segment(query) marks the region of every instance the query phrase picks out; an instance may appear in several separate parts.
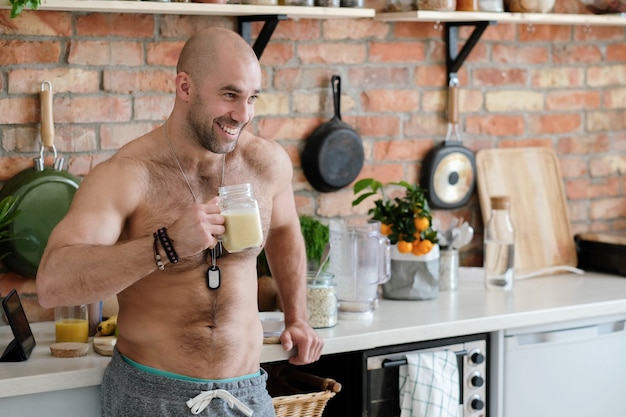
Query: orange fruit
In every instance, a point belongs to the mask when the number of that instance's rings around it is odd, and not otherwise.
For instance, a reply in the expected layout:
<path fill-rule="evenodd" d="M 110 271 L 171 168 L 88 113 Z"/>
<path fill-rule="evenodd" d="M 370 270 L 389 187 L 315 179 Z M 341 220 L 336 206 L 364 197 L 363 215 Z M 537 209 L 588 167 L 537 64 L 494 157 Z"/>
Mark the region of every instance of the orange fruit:
<path fill-rule="evenodd" d="M 420 242 L 421 240 L 420 233 L 418 232 L 414 234 L 415 239 L 412 243 L 413 248 L 414 247 L 417 246 Z"/>
<path fill-rule="evenodd" d="M 424 231 L 430 227 L 430 222 L 427 217 L 415 217 L 414 222 L 416 228 L 419 232 L 423 232 Z"/>
<path fill-rule="evenodd" d="M 387 236 L 391 234 L 392 232 L 391 225 L 385 224 L 381 224 L 381 234 Z"/>
<path fill-rule="evenodd" d="M 398 251 L 401 253 L 408 253 L 412 251 L 413 247 L 412 243 L 411 242 L 403 241 L 398 241 L 397 246 Z"/>
<path fill-rule="evenodd" d="M 415 255 L 424 255 L 430 252 L 433 246 L 432 242 L 428 240 L 422 240 L 417 246 L 413 248 L 412 253 Z"/>

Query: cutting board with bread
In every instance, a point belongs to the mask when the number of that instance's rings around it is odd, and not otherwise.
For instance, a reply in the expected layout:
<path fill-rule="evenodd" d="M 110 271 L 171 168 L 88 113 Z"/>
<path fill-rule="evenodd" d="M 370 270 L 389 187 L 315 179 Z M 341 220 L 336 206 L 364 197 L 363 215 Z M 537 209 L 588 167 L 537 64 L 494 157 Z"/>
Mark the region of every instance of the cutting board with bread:
<path fill-rule="evenodd" d="M 477 185 L 483 221 L 486 223 L 491 215 L 490 196 L 507 195 L 511 197 L 511 215 L 516 234 L 515 245 L 515 272 L 518 277 L 547 270 L 546 275 L 557 272 L 559 266 L 577 267 L 577 253 L 571 226 L 568 206 L 558 159 L 553 149 L 542 147 L 488 149 L 477 152 Z"/>

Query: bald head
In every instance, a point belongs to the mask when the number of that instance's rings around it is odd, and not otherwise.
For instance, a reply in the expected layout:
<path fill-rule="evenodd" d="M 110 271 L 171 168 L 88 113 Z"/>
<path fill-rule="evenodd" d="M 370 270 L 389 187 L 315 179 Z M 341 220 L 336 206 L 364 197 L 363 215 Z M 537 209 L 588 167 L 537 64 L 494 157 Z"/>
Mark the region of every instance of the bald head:
<path fill-rule="evenodd" d="M 252 48 L 240 35 L 233 31 L 223 28 L 215 27 L 211 27 L 198 32 L 189 39 L 183 48 L 180 55 L 177 66 L 177 73 L 184 72 L 188 73 L 192 80 L 200 80 L 203 74 L 214 72 L 219 66 L 226 66 L 234 59 L 242 59 L 246 61 L 258 63 L 258 60 Z"/>

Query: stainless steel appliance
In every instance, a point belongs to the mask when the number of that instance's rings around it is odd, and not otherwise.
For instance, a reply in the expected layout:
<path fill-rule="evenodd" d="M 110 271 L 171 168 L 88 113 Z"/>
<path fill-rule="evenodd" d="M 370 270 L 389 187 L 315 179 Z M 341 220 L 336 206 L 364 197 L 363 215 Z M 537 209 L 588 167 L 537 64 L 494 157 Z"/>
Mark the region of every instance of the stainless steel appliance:
<path fill-rule="evenodd" d="M 613 316 L 507 330 L 493 334 L 492 375 L 491 415 L 495 417 L 552 417 L 556 416 L 579 417 L 595 416 L 612 417 L 624 417 L 624 386 L 626 380 L 626 317 L 622 314 Z"/>
<path fill-rule="evenodd" d="M 364 416 L 373 417 L 391 417 L 400 415 L 399 400 L 399 367 L 406 364 L 406 355 L 410 353 L 429 352 L 445 350 L 453 351 L 456 355 L 458 364 L 460 397 L 459 412 L 459 417 L 486 417 L 487 391 L 487 336 L 484 334 L 387 347 L 370 350 L 364 352 L 367 368 L 367 383 L 365 389 L 365 411 Z"/>

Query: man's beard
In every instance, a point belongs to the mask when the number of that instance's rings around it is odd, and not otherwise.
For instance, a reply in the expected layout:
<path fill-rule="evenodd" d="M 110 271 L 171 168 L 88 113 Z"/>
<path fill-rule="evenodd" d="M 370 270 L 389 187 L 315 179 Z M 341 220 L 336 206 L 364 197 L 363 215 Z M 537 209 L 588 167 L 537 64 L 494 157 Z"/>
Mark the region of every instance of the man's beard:
<path fill-rule="evenodd" d="M 227 145 L 222 145 L 219 140 L 218 135 L 215 131 L 213 120 L 208 123 L 205 122 L 206 119 L 200 114 L 198 109 L 203 108 L 197 103 L 193 103 L 191 111 L 187 118 L 188 124 L 192 133 L 196 138 L 198 144 L 211 152 L 218 154 L 222 154 L 231 152 L 235 148 L 242 130 L 240 130 L 236 141 L 232 143 L 229 142 Z"/>

